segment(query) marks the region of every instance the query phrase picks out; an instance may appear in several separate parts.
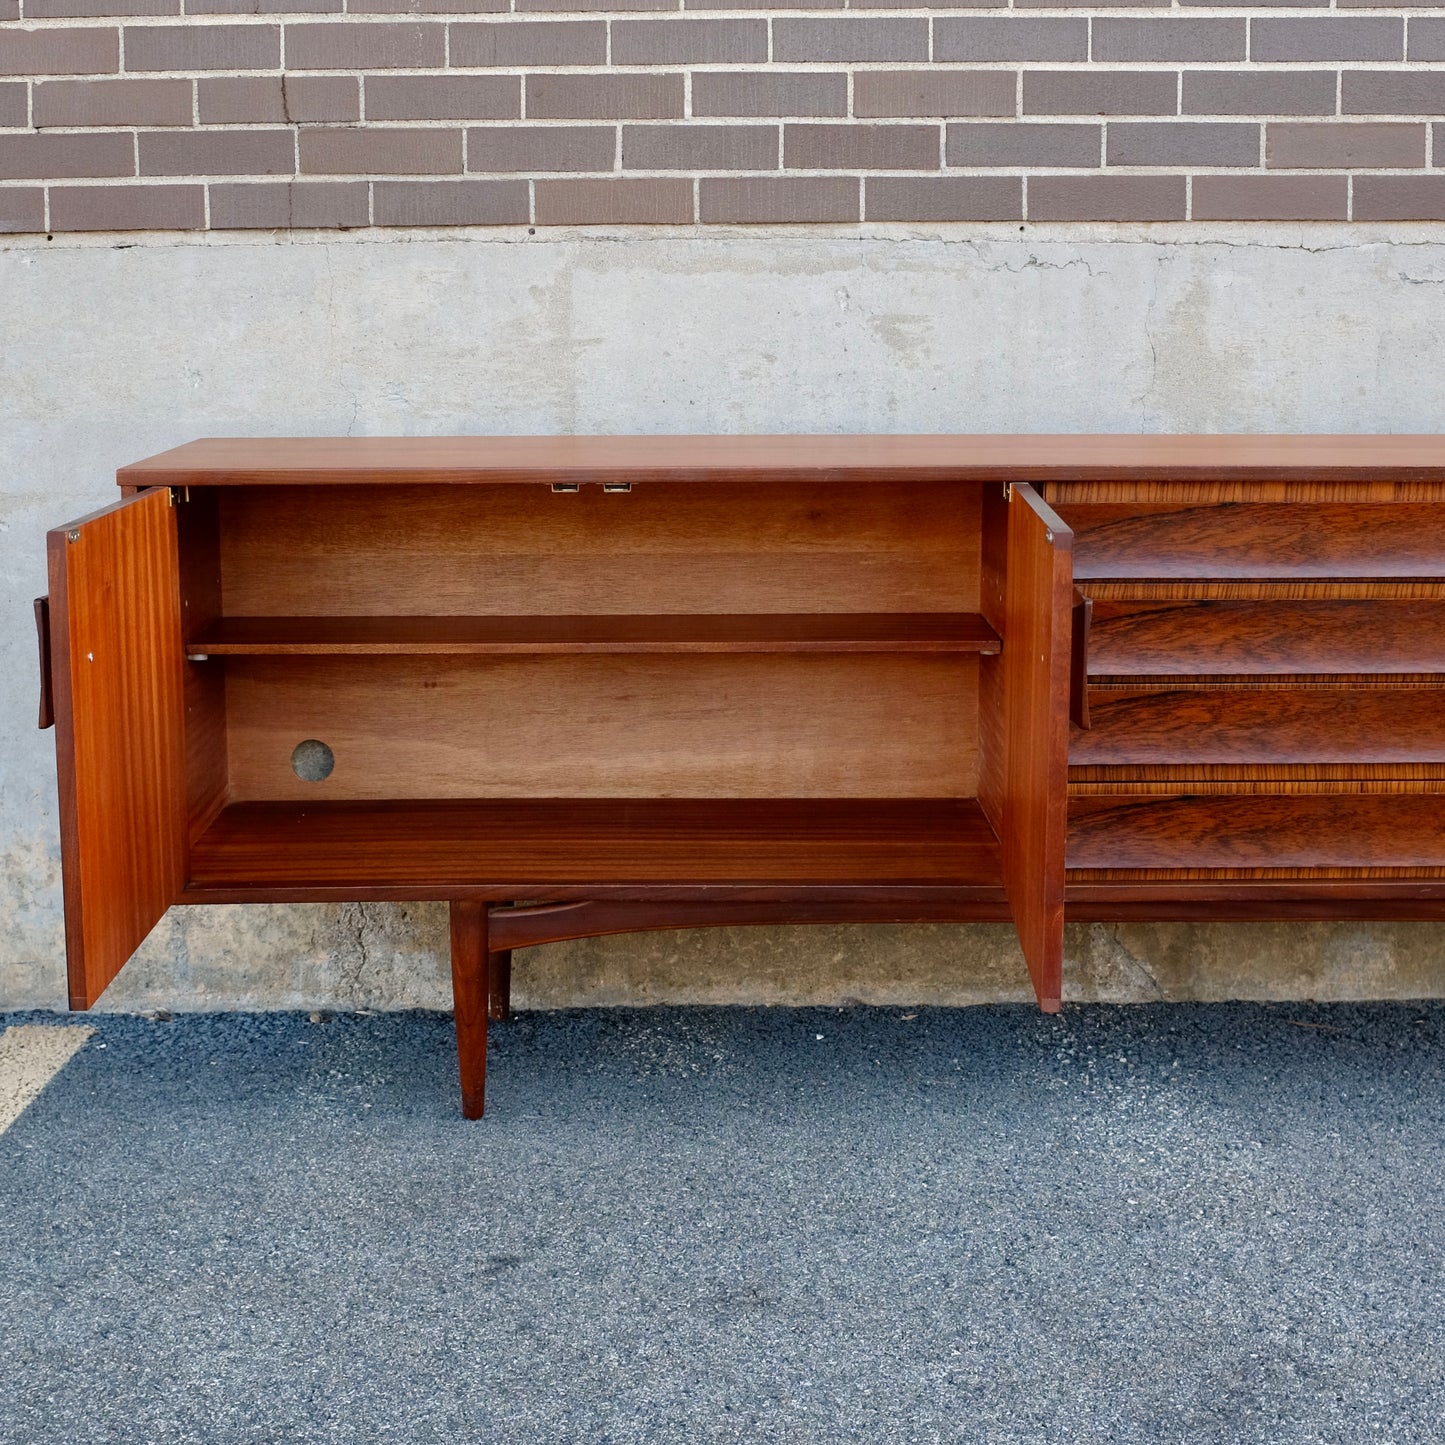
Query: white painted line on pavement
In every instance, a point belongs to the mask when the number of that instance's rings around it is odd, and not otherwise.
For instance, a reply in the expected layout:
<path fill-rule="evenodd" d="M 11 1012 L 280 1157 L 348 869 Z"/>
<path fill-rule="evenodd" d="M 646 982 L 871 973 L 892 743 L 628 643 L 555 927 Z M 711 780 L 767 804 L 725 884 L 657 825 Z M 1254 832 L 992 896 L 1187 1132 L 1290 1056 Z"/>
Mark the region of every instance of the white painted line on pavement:
<path fill-rule="evenodd" d="M 95 1032 L 94 1028 L 87 1026 L 14 1025 L 0 1035 L 0 1135 L 6 1131 Z"/>

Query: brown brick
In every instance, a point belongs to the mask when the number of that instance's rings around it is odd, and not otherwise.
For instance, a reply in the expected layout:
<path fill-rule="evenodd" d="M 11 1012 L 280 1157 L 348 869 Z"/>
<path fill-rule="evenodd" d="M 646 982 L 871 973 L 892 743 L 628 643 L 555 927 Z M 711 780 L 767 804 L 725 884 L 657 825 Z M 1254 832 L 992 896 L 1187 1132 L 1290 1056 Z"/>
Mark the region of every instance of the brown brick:
<path fill-rule="evenodd" d="M 1139 8 L 1139 0 L 1090 0 L 1087 10 L 1092 11 L 1113 7 L 1126 8 Z M 1046 8 L 1053 9 L 1060 8 L 1057 0 L 1013 0 L 1013 9 L 1020 10 Z"/>
<path fill-rule="evenodd" d="M 349 0 L 348 11 L 354 14 L 462 14 L 504 13 L 509 9 L 508 0 Z"/>
<path fill-rule="evenodd" d="M 192 83 L 188 80 L 117 79 L 90 81 L 55 80 L 37 83 L 34 88 L 34 122 L 37 127 L 69 126 L 190 126 L 192 118 Z"/>
<path fill-rule="evenodd" d="M 1256 123 L 1163 121 L 1163 122 L 1111 122 L 1106 128 L 1106 164 L 1113 166 L 1216 166 L 1249 167 L 1258 165 L 1260 152 L 1260 128 Z"/>
<path fill-rule="evenodd" d="M 286 26 L 286 61 L 288 69 L 350 70 L 420 68 L 441 68 L 445 63 L 445 25 L 436 22 L 356 23 L 330 24 L 301 22 Z"/>
<path fill-rule="evenodd" d="M 527 181 L 521 180 L 463 180 L 459 181 L 378 181 L 375 185 L 375 224 L 407 226 L 489 225 L 526 225 L 529 219 L 529 198 Z"/>
<path fill-rule="evenodd" d="M 1104 175 L 1096 176 L 1038 176 L 1028 179 L 1028 217 L 1036 221 L 1155 221 L 1184 219 L 1186 208 L 1186 180 L 1185 176 Z"/>
<path fill-rule="evenodd" d="M 1439 8 L 1439 0 L 1336 0 L 1338 9 L 1384 9 L 1395 10 L 1417 8 Z"/>
<path fill-rule="evenodd" d="M 613 65 L 654 64 L 762 63 L 768 60 L 768 27 L 766 19 L 717 19 L 672 18 L 613 21 L 611 58 Z"/>
<path fill-rule="evenodd" d="M 1354 180 L 1353 217 L 1358 221 L 1445 220 L 1445 176 L 1427 176 L 1357 176 Z"/>
<path fill-rule="evenodd" d="M 77 18 L 112 18 L 146 16 L 176 16 L 180 14 L 180 0 L 25 0 L 25 17 L 27 21 L 46 19 Z"/>
<path fill-rule="evenodd" d="M 1024 114 L 1081 115 L 1175 114 L 1177 107 L 1177 80 L 1175 74 L 1162 72 L 1039 71 L 1023 73 L 1023 110 Z"/>
<path fill-rule="evenodd" d="M 28 117 L 27 86 L 22 82 L 2 82 L 0 86 L 0 127 L 25 127 L 29 124 Z"/>
<path fill-rule="evenodd" d="M 1390 115 L 1445 115 L 1445 72 L 1415 71 L 1345 71 L 1342 77 L 1341 108 L 1343 114 Z"/>
<path fill-rule="evenodd" d="M 367 182 L 327 182 L 289 181 L 242 184 L 215 183 L 210 186 L 210 229 L 320 229 L 359 227 L 369 224 Z"/>
<path fill-rule="evenodd" d="M 49 187 L 50 229 L 56 232 L 83 231 L 185 230 L 205 227 L 205 202 L 203 185 L 164 185 Z"/>
<path fill-rule="evenodd" d="M 0 233 L 11 233 L 41 232 L 45 229 L 44 218 L 44 190 L 39 187 L 2 187 L 0 191 Z"/>
<path fill-rule="evenodd" d="M 0 22 L 14 21 L 20 18 L 19 0 L 0 0 Z"/>
<path fill-rule="evenodd" d="M 1438 17 L 1411 17 L 1408 26 L 1408 57 L 1411 62 L 1445 60 L 1445 19 Z"/>
<path fill-rule="evenodd" d="M 351 76 L 308 76 L 287 74 L 270 76 L 202 78 L 197 82 L 199 114 L 202 124 L 347 122 L 360 117 L 359 82 Z"/>
<path fill-rule="evenodd" d="M 607 179 L 546 179 L 535 182 L 536 222 L 542 225 L 661 224 L 690 224 L 693 219 L 693 184 L 690 180 L 665 178 Z"/>
<path fill-rule="evenodd" d="M 688 11 L 731 10 L 752 10 L 773 12 L 780 8 L 777 0 L 684 0 L 682 8 Z M 846 6 L 846 0 L 787 0 L 786 9 L 791 10 L 843 10 Z M 677 4 L 673 3 L 652 5 L 645 8 L 656 9 L 677 9 Z M 909 0 L 901 0 L 905 8 L 918 8 Z M 616 8 L 644 8 L 644 6 L 626 7 L 620 5 Z M 869 8 L 882 8 L 878 4 Z"/>
<path fill-rule="evenodd" d="M 905 177 L 871 176 L 865 179 L 865 218 L 870 221 L 933 222 L 1017 220 L 1022 218 L 1022 180 L 1016 177 Z"/>
<path fill-rule="evenodd" d="M 1426 137 L 1424 124 L 1318 123 L 1277 122 L 1266 126 L 1266 166 L 1277 168 L 1383 168 L 1422 167 L 1425 163 Z"/>
<path fill-rule="evenodd" d="M 231 14 L 256 15 L 310 13 L 339 13 L 343 8 L 343 0 L 186 0 L 186 15 L 227 15 Z"/>
<path fill-rule="evenodd" d="M 1256 17 L 1251 20 L 1251 59 L 1266 62 L 1292 61 L 1401 60 L 1404 55 L 1404 21 L 1401 17 Z"/>
<path fill-rule="evenodd" d="M 551 75 L 535 74 L 525 77 L 525 111 L 529 119 L 583 119 L 598 118 L 631 119 L 660 119 L 681 117 L 683 109 L 683 76 L 674 74 Z"/>
<path fill-rule="evenodd" d="M 300 172 L 307 174 L 441 174 L 462 172 L 462 134 L 460 130 L 355 128 L 301 130 L 300 134 Z"/>
<path fill-rule="evenodd" d="M 1183 74 L 1182 109 L 1184 114 L 1295 115 L 1333 115 L 1336 107 L 1336 80 L 1333 71 L 1202 71 L 1185 70 Z"/>
<path fill-rule="evenodd" d="M 1096 20 L 1093 27 L 1092 60 L 1108 62 L 1163 61 L 1243 61 L 1246 54 L 1246 22 L 1244 18 L 1159 17 L 1122 19 L 1104 18 Z"/>
<path fill-rule="evenodd" d="M 534 126 L 471 128 L 467 132 L 467 169 L 472 172 L 516 172 L 536 174 L 548 172 L 588 171 L 612 171 L 615 167 L 617 139 L 613 127 Z"/>
<path fill-rule="evenodd" d="M 607 57 L 607 26 L 600 20 L 568 21 L 503 21 L 452 24 L 450 32 L 450 63 L 454 66 L 536 66 L 603 65 Z"/>
<path fill-rule="evenodd" d="M 936 169 L 940 166 L 940 133 L 937 125 L 798 124 L 784 126 L 784 166 L 789 169 L 818 170 L 905 170 Z"/>
<path fill-rule="evenodd" d="M 904 71 L 859 71 L 854 78 L 854 114 L 860 117 L 999 116 L 1015 114 L 1016 78 L 1011 72 L 992 70 L 968 71 L 932 70 L 908 70 Z"/>
<path fill-rule="evenodd" d="M 1001 167 L 1017 169 L 1036 167 L 1099 167 L 1102 155 L 1102 128 L 1099 124 L 1009 123 L 956 124 L 948 126 L 947 165 L 966 167 Z"/>
<path fill-rule="evenodd" d="M 934 58 L 939 61 L 1006 61 L 1013 60 L 1082 61 L 1088 59 L 1089 23 L 1085 18 L 1065 17 L 943 17 L 934 22 Z"/>
<path fill-rule="evenodd" d="M 582 13 L 591 12 L 604 12 L 608 13 L 674 11 L 680 9 L 679 0 L 515 0 L 514 9 L 519 13 L 564 12 Z"/>
<path fill-rule="evenodd" d="M 777 18 L 773 23 L 773 59 L 780 62 L 878 62 L 927 61 L 929 57 L 929 20 L 921 18 L 889 17 L 829 17 Z"/>
<path fill-rule="evenodd" d="M 14 29 L 0 30 L 0 75 L 72 75 L 113 73 L 119 69 L 119 31 L 113 28 L 85 27 L 68 29 L 54 28 L 27 31 Z"/>
<path fill-rule="evenodd" d="M 847 75 L 840 73 L 763 71 L 741 73 L 719 72 L 698 72 L 692 76 L 692 113 L 696 116 L 845 116 L 847 112 Z"/>
<path fill-rule="evenodd" d="M 160 176 L 251 175 L 289 175 L 295 171 L 295 132 L 289 129 L 269 130 L 230 129 L 210 131 L 171 131 L 139 134 L 140 174 Z"/>
<path fill-rule="evenodd" d="M 280 64 L 280 30 L 278 26 L 206 25 L 193 23 L 175 26 L 127 26 L 125 30 L 126 69 L 130 71 L 275 69 Z"/>
<path fill-rule="evenodd" d="M 1196 220 L 1344 220 L 1348 218 L 1348 179 L 1344 176 L 1209 175 L 1193 177 L 1191 217 Z"/>
<path fill-rule="evenodd" d="M 132 135 L 110 132 L 74 134 L 43 133 L 0 136 L 0 180 L 27 179 L 45 180 L 66 177 L 118 177 L 135 175 L 134 141 Z"/>
<path fill-rule="evenodd" d="M 772 125 L 687 125 L 624 125 L 622 132 L 622 161 L 624 169 L 639 170 L 753 171 L 777 168 L 779 159 L 778 128 Z"/>
<path fill-rule="evenodd" d="M 368 120 L 514 119 L 520 116 L 521 80 L 516 76 L 381 75 L 368 78 L 366 84 L 366 104 Z"/>
<path fill-rule="evenodd" d="M 1276 8 L 1280 9 L 1301 8 L 1321 8 L 1316 0 L 1250 0 L 1250 8 Z M 1191 7 L 1220 7 L 1239 8 L 1236 0 L 1178 0 L 1181 5 Z"/>
<path fill-rule="evenodd" d="M 759 176 L 736 178 L 704 178 L 699 182 L 701 222 L 710 223 L 856 223 L 860 218 L 859 180 L 849 177 L 785 177 Z"/>

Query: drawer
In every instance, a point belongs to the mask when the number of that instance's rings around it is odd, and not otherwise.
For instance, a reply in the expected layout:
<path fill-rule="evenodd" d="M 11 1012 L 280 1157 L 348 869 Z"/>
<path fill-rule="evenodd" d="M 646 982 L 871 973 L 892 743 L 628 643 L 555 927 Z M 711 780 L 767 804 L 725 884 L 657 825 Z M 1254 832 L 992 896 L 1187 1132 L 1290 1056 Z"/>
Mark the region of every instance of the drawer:
<path fill-rule="evenodd" d="M 1445 688 L 1387 688 L 1305 687 L 1157 689 L 1091 688 L 1088 730 L 1072 730 L 1069 755 L 1071 766 L 1150 767 L 1157 765 L 1397 764 L 1445 764 Z"/>
<path fill-rule="evenodd" d="M 1445 577 L 1445 507 L 1428 503 L 1221 503 L 1207 504 L 1063 503 L 1056 508 L 1074 533 L 1074 578 L 1186 578 Z"/>
<path fill-rule="evenodd" d="M 1093 601 L 1088 664 L 1090 674 L 1130 676 L 1213 674 L 1261 675 L 1315 673 L 1340 674 L 1445 673 L 1445 601 L 1393 598 L 1286 600 L 1121 600 L 1098 598 Z"/>

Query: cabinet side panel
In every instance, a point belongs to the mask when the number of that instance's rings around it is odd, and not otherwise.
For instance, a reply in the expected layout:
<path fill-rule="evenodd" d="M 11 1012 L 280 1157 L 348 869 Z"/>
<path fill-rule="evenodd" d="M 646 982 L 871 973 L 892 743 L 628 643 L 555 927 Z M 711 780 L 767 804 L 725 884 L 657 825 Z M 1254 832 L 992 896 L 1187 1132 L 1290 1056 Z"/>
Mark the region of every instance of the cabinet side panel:
<path fill-rule="evenodd" d="M 85 1008 L 93 1004 L 184 886 L 186 799 L 181 630 L 175 512 L 165 490 L 146 492 L 48 535 L 67 942 L 71 1007 Z"/>
<path fill-rule="evenodd" d="M 1062 944 L 1072 603 L 1071 532 L 1027 485 L 1015 485 L 1008 504 L 1006 606 L 1003 658 L 1007 709 L 1007 744 L 1002 869 L 1010 906 L 1038 1000 L 1045 1011 L 1057 1011 L 1061 997 Z"/>
<path fill-rule="evenodd" d="M 227 801 L 227 743 L 225 721 L 225 668 L 192 663 L 184 668 L 187 805 L 190 841 L 199 837 Z M 218 500 L 213 489 L 193 489 L 176 510 L 179 545 L 181 612 L 184 637 L 190 639 L 207 633 L 222 615 L 222 599 Z"/>

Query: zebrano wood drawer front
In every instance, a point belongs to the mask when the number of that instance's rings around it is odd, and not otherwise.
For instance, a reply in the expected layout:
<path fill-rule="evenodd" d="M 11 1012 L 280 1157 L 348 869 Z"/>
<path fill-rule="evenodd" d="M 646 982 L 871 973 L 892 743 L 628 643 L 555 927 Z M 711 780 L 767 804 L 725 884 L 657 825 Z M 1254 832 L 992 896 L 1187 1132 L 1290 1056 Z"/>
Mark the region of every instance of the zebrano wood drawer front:
<path fill-rule="evenodd" d="M 464 1113 L 482 1113 L 487 1021 L 507 1016 L 511 949 L 586 934 L 737 923 L 1013 919 L 1040 1006 L 1060 1007 L 1064 917 L 1445 917 L 1445 442 L 1435 437 L 931 437 L 210 439 L 121 469 L 122 503 L 50 534 L 51 597 L 37 612 L 57 735 L 72 1004 L 89 1007 L 171 903 L 433 898 L 449 900 Z"/>

